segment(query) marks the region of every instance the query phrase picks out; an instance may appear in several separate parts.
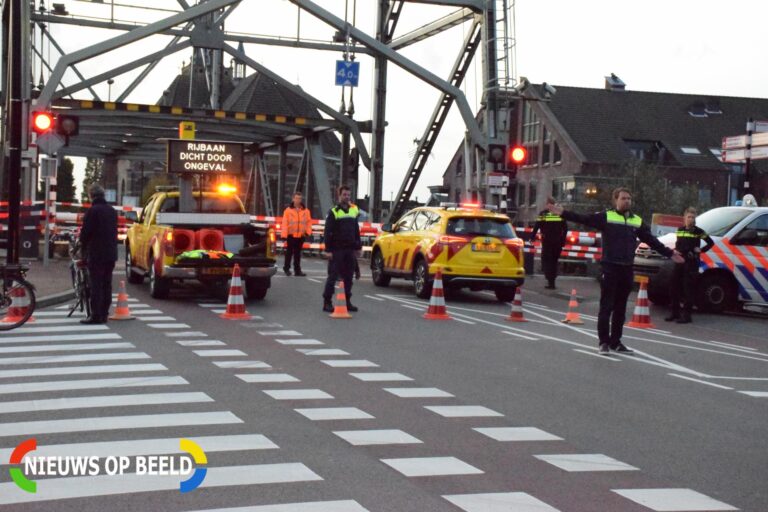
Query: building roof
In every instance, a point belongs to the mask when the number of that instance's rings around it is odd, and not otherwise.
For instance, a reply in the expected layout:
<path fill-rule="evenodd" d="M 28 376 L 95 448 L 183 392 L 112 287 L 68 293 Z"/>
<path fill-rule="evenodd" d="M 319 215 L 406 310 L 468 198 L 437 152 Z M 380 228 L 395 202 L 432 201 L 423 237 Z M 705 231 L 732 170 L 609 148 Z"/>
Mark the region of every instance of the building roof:
<path fill-rule="evenodd" d="M 680 166 L 692 168 L 716 168 L 724 166 L 709 149 L 720 149 L 723 136 L 746 134 L 746 121 L 750 118 L 758 120 L 768 119 L 768 99 L 748 98 L 582 88 L 556 85 L 557 92 L 546 105 L 590 163 L 617 163 L 628 159 L 630 155 L 626 141 L 660 141 Z M 699 149 L 700 154 L 684 153 L 682 147 Z"/>

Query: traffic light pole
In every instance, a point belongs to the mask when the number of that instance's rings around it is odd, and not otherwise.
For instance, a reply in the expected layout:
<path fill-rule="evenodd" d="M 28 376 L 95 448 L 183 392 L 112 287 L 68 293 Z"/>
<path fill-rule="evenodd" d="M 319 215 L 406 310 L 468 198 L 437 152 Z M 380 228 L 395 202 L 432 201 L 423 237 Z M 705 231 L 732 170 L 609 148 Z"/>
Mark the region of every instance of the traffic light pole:
<path fill-rule="evenodd" d="M 10 0 L 5 3 L 3 18 L 3 32 L 5 39 L 5 47 L 9 49 L 10 74 L 8 88 L 9 96 L 8 164 L 7 169 L 8 173 L 8 225 L 6 263 L 10 265 L 18 263 L 19 249 L 20 184 L 21 174 L 23 130 L 23 99 L 22 46 L 23 42 L 22 31 L 22 0 Z"/>

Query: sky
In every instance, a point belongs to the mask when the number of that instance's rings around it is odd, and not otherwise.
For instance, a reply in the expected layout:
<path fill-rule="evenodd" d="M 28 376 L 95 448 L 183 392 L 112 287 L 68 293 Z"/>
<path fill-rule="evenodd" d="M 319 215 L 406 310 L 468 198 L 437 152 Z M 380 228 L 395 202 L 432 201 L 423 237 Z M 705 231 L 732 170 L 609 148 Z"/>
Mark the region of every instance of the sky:
<path fill-rule="evenodd" d="M 763 0 L 642 0 L 515 0 L 515 65 L 517 77 L 524 76 L 534 83 L 547 82 L 554 85 L 603 88 L 605 76 L 615 72 L 627 85 L 627 90 L 684 93 L 721 96 L 768 97 L 768 66 L 764 66 L 764 25 L 768 15 L 768 3 Z M 421 137 L 441 93 L 393 64 L 389 65 L 383 195 L 386 201 L 399 190 L 415 148 L 414 139 Z M 246 44 L 246 53 L 333 108 L 339 108 L 342 89 L 334 85 L 335 60 L 343 58 L 338 53 Z M 297 7 L 286 0 L 244 0 L 227 22 L 226 31 L 295 38 L 299 29 L 302 38 L 330 41 L 334 30 L 304 11 L 297 17 Z M 446 77 L 455 59 L 469 24 L 465 24 L 404 49 L 401 54 L 442 77 Z M 464 137 L 465 125 L 454 106 L 414 194 L 423 202 L 428 196 L 427 186 L 441 183 L 444 170 Z M 154 103 L 190 57 L 189 50 L 167 58 L 127 100 L 138 103 Z M 315 0 L 321 6 L 343 19 L 346 7 L 348 20 L 370 35 L 375 34 L 375 0 Z M 88 77 L 143 53 L 160 50 L 170 39 L 158 35 L 143 42 L 81 64 L 80 68 Z M 354 91 L 355 120 L 372 119 L 373 58 L 358 53 L 361 68 L 359 85 Z M 69 52 L 119 34 L 114 32 L 55 25 L 51 29 L 58 43 Z M 454 11 L 456 8 L 406 4 L 395 36 L 401 35 Z M 482 98 L 481 65 L 478 53 L 461 89 L 475 112 Z M 65 0 L 69 12 L 104 19 L 110 17 L 110 4 Z M 172 14 L 161 10 L 143 11 L 115 6 L 115 19 L 146 22 Z M 119 4 L 150 5 L 156 9 L 179 10 L 175 0 L 122 0 Z M 112 99 L 133 79 L 133 74 L 118 77 L 112 88 Z M 361 190 L 367 190 L 367 173 L 361 165 Z M 96 87 L 105 99 L 108 95 L 106 83 Z M 85 162 L 76 161 L 76 172 L 81 172 Z M 72 83 L 73 74 L 66 75 L 64 83 Z M 370 152 L 370 137 L 363 136 Z M 88 98 L 84 90 L 77 97 Z"/>

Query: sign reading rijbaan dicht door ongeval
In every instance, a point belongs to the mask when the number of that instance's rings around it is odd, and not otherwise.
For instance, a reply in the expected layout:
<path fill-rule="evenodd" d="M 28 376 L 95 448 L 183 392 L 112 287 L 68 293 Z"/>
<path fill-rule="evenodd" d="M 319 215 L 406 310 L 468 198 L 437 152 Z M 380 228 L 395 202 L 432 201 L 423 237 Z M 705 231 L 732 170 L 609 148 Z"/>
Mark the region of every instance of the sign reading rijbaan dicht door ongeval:
<path fill-rule="evenodd" d="M 168 173 L 218 175 L 242 175 L 243 163 L 243 144 L 234 142 L 194 140 L 181 140 L 173 139 L 168 141 L 167 162 Z"/>

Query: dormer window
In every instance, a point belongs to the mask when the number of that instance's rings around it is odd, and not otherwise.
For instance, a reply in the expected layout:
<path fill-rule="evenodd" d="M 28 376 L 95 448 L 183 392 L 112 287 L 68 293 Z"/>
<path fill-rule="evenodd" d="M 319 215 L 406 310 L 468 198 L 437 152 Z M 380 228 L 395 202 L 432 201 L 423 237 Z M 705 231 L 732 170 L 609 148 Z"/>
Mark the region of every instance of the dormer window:
<path fill-rule="evenodd" d="M 687 155 L 700 155 L 702 154 L 700 150 L 696 147 L 690 146 L 683 146 L 680 148 L 683 153 Z"/>

